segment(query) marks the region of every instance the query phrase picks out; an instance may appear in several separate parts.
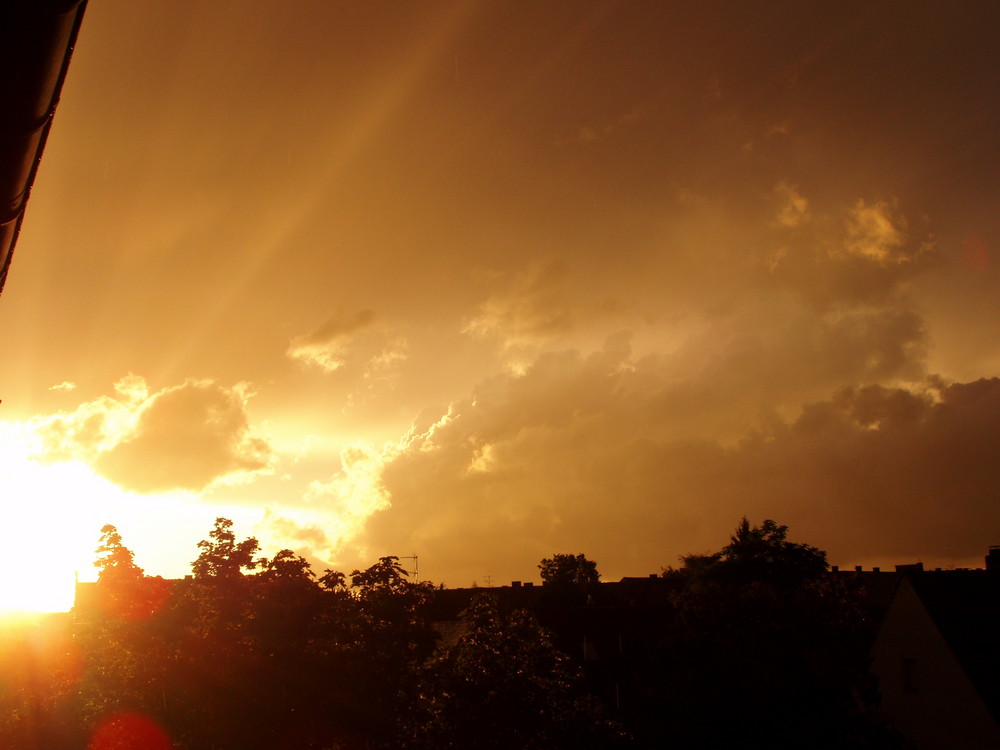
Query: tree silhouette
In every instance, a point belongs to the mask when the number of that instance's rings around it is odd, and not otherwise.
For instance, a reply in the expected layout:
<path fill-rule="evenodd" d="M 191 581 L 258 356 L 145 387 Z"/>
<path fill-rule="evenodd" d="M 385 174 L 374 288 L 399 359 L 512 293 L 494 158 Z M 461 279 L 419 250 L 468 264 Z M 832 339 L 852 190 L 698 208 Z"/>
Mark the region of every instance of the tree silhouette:
<path fill-rule="evenodd" d="M 134 555 L 132 551 L 124 546 L 122 538 L 116 527 L 112 524 L 107 524 L 101 528 L 100 543 L 96 551 L 97 558 L 93 565 L 99 569 L 98 579 L 106 581 L 113 578 L 141 578 L 145 572 L 134 561 Z"/>
<path fill-rule="evenodd" d="M 350 653 L 357 677 L 352 689 L 356 706 L 355 716 L 361 720 L 364 733 L 377 745 L 391 747 L 396 743 L 400 728 L 397 722 L 407 714 L 414 697 L 414 675 L 432 654 L 437 636 L 423 614 L 434 590 L 430 582 L 411 582 L 395 556 L 387 556 L 363 571 L 356 570 L 351 573 L 351 588 L 357 607 L 354 623 L 357 635 Z"/>
<path fill-rule="evenodd" d="M 77 609 L 68 641 L 79 651 L 80 677 L 56 664 L 40 682 L 29 659 L 11 673 L 0 660 L 0 742 L 15 747 L 85 747 L 84 734 L 111 717 L 140 716 L 161 727 L 174 747 L 246 750 L 281 748 L 532 748 L 697 747 L 892 747 L 893 737 L 871 718 L 866 701 L 866 653 L 856 592 L 828 572 L 823 551 L 788 540 L 788 528 L 769 520 L 756 527 L 744 518 L 720 552 L 682 557 L 683 566 L 639 587 L 598 586 L 597 566 L 583 555 L 555 555 L 539 564 L 548 587 L 530 600 L 536 613 L 509 609 L 493 598 L 478 599 L 464 612 L 464 635 L 441 647 L 427 617 L 449 599 L 427 582 L 412 581 L 395 556 L 348 575 L 329 569 L 318 579 L 306 559 L 287 549 L 263 558 L 255 538 L 238 540 L 230 520 L 219 517 L 199 549 L 190 578 L 169 582 L 145 576 L 114 526 L 103 527 L 97 557 L 96 607 Z M 600 660 L 576 664 L 553 644 L 578 654 L 581 635 L 599 644 Z M 586 690 L 587 684 L 603 696 L 635 738 L 633 743 Z M 20 715 L 33 709 L 47 727 L 29 737 Z"/>
<path fill-rule="evenodd" d="M 500 750 L 530 748 L 614 748 L 626 740 L 621 729 L 607 719 L 597 701 L 583 692 L 580 672 L 566 656 L 553 647 L 549 634 L 540 626 L 534 616 L 525 610 L 503 611 L 494 598 L 486 595 L 478 596 L 462 615 L 467 630 L 456 644 L 438 654 L 422 671 L 419 701 L 410 740 L 418 748 L 479 748 Z"/>
<path fill-rule="evenodd" d="M 557 553 L 551 558 L 544 558 L 538 565 L 543 583 L 560 586 L 597 584 L 600 578 L 596 563 L 588 559 L 582 553 L 577 555 Z"/>
<path fill-rule="evenodd" d="M 197 546 L 201 551 L 198 557 L 192 564 L 192 571 L 195 577 L 201 579 L 211 578 L 223 581 L 235 581 L 241 579 L 244 570 L 253 570 L 261 563 L 260 559 L 254 557 L 259 551 L 259 545 L 256 539 L 252 537 L 237 543 L 235 534 L 232 530 L 233 522 L 229 519 L 220 517 L 215 520 L 214 528 L 209 532 L 209 539 L 200 541 Z"/>
<path fill-rule="evenodd" d="M 748 585 L 758 581 L 785 588 L 794 588 L 819 579 L 827 572 L 826 552 L 807 544 L 787 541 L 788 527 L 767 519 L 759 526 L 752 526 L 744 516 L 730 538 L 730 543 L 717 553 L 708 555 L 689 555 L 682 558 L 685 570 L 691 578 L 717 581 L 731 585 Z"/>
<path fill-rule="evenodd" d="M 658 681 L 648 734 L 672 736 L 680 747 L 741 745 L 780 748 L 889 747 L 893 739 L 870 713 L 862 614 L 855 589 L 827 574 L 826 553 L 809 545 L 787 541 L 787 527 L 768 520 L 755 527 L 743 518 L 726 546 L 717 554 L 685 556 L 682 568 L 664 573 L 678 585 L 671 628 L 664 633 L 647 679 Z"/>

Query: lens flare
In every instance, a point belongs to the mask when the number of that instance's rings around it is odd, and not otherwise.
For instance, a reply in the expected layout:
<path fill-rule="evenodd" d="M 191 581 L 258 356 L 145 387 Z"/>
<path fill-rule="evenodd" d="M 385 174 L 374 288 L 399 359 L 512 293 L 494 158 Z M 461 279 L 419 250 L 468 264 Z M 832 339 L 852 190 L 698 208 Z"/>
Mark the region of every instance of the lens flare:
<path fill-rule="evenodd" d="M 88 745 L 88 750 L 171 750 L 172 745 L 165 732 L 151 719 L 139 713 L 122 712 L 109 715 L 100 722 Z"/>

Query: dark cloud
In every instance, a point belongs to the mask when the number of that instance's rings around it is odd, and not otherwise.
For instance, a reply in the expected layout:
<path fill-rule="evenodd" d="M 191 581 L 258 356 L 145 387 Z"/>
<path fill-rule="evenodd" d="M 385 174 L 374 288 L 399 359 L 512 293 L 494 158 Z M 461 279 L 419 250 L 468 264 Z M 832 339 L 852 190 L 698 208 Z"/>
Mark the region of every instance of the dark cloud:
<path fill-rule="evenodd" d="M 291 358 L 319 368 L 326 373 L 347 370 L 366 382 L 348 397 L 352 403 L 364 397 L 364 392 L 391 383 L 398 368 L 408 357 L 408 345 L 406 340 L 383 325 L 372 327 L 377 315 L 372 310 L 364 309 L 350 315 L 341 313 L 331 318 L 311 333 L 293 338 L 285 354 Z"/>
<path fill-rule="evenodd" d="M 795 526 L 802 536 L 831 550 L 834 562 L 872 561 L 891 555 L 968 560 L 986 548 L 995 509 L 993 498 L 999 477 L 994 458 L 1000 445 L 1000 379 L 948 385 L 932 379 L 908 388 L 873 386 L 843 388 L 827 399 L 810 404 L 791 422 L 763 415 L 739 442 L 728 445 L 703 437 L 689 437 L 692 415 L 683 413 L 683 390 L 664 376 L 663 362 L 650 358 L 635 362 L 621 339 L 589 357 L 572 352 L 542 356 L 523 376 L 499 377 L 484 383 L 431 426 L 411 433 L 399 446 L 387 452 L 378 473 L 392 506 L 369 517 L 364 536 L 367 548 L 382 555 L 418 549 L 456 577 L 450 584 L 467 584 L 490 569 L 516 576 L 531 574 L 531 563 L 556 550 L 583 550 L 600 561 L 612 576 L 652 571 L 674 562 L 679 554 L 718 547 L 739 516 L 772 517 Z"/>
<path fill-rule="evenodd" d="M 820 210 L 795 189 L 780 182 L 775 191 L 781 198 L 774 223 L 760 240 L 766 283 L 791 289 L 810 305 L 823 311 L 845 306 L 882 305 L 895 302 L 902 284 L 926 272 L 941 261 L 932 237 L 925 231 L 910 228 L 906 217 L 896 202 L 860 199 L 846 208 L 842 206 Z"/>
<path fill-rule="evenodd" d="M 793 424 L 741 447 L 737 473 L 758 505 L 769 500 L 787 508 L 800 524 L 816 530 L 816 536 L 827 538 L 841 559 L 883 557 L 967 560 L 979 557 L 996 534 L 995 491 L 1000 475 L 995 459 L 1000 445 L 1000 433 L 995 426 L 1000 415 L 1000 380 L 994 378 L 949 385 L 930 378 L 921 388 L 907 389 L 872 386 L 844 389 L 830 399 L 807 406 Z"/>
<path fill-rule="evenodd" d="M 290 346 L 291 351 L 301 348 L 316 346 L 327 346 L 369 325 L 374 321 L 376 316 L 374 310 L 364 309 L 350 315 L 342 313 L 333 316 L 317 328 L 308 334 L 294 338 Z"/>

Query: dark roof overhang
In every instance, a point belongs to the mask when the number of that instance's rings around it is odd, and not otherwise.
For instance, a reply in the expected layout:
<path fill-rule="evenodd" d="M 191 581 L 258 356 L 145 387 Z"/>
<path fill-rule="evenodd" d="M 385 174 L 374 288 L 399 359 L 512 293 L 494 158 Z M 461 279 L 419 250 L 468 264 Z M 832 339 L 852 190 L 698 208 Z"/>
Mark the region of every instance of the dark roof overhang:
<path fill-rule="evenodd" d="M 6 281 L 14 248 L 71 57 L 86 5 L 87 0 L 0 0 L 0 113 L 0 293 Z"/>

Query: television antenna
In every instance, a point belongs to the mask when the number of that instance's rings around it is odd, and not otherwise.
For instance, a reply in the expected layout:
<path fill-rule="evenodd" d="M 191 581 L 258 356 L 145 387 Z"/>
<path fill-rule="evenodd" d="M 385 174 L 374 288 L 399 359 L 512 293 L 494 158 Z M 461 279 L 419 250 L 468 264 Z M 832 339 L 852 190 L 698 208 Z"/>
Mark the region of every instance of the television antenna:
<path fill-rule="evenodd" d="M 418 580 L 418 556 L 415 554 L 410 556 L 399 556 L 398 559 L 401 560 L 413 560 L 413 576 L 414 580 Z"/>

